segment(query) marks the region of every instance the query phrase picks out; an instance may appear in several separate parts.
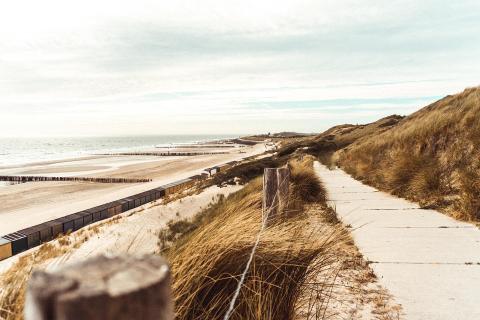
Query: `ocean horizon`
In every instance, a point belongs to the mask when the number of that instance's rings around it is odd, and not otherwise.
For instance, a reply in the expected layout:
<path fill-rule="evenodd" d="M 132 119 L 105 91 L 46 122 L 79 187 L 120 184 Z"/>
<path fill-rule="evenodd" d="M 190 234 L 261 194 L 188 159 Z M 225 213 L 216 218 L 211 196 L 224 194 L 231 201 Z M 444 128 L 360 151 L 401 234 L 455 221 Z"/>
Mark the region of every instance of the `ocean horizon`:
<path fill-rule="evenodd" d="M 91 137 L 38 137 L 0 138 L 0 167 L 19 165 L 23 165 L 37 162 L 59 160 L 92 155 L 100 153 L 136 151 L 147 150 L 159 145 L 194 143 L 234 138 L 240 136 L 232 134 L 206 135 L 201 134 L 195 135 L 190 134 L 188 135 L 152 135 L 148 136 L 142 135 L 106 137 L 105 136 Z"/>

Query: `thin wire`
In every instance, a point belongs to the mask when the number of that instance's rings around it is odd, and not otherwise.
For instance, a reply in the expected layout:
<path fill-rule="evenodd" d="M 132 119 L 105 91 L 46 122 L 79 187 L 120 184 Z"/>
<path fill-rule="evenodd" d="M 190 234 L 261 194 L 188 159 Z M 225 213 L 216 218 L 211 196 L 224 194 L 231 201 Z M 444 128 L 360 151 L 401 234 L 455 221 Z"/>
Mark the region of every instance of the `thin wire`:
<path fill-rule="evenodd" d="M 226 313 L 223 319 L 228 320 L 233 312 L 234 307 L 237 299 L 239 295 L 241 288 L 242 287 L 251 263 L 253 260 L 254 255 L 260 241 L 260 237 L 263 230 L 265 226 L 265 223 L 266 219 L 263 219 L 262 227 L 258 234 L 257 235 L 255 244 L 251 251 L 249 259 L 242 274 L 240 281 L 238 283 L 237 288 L 233 297 L 231 301 L 230 302 L 229 308 Z"/>
<path fill-rule="evenodd" d="M 262 207 L 262 226 L 260 230 L 257 235 L 255 243 L 253 247 L 246 265 L 244 270 L 238 283 L 236 290 L 232 299 L 230 302 L 229 308 L 224 316 L 223 320 L 229 320 L 233 312 L 235 304 L 246 277 L 248 271 L 253 260 L 255 253 L 260 241 L 260 237 L 266 225 L 267 218 L 265 214 L 265 209 L 266 208 Z M 274 203 L 278 193 L 278 188 L 276 193 L 272 202 L 272 206 L 268 209 L 272 209 Z M 263 186 L 265 189 L 265 178 L 263 182 Z M 285 183 L 285 176 L 283 183 Z M 265 205 L 265 200 L 264 203 Z"/>

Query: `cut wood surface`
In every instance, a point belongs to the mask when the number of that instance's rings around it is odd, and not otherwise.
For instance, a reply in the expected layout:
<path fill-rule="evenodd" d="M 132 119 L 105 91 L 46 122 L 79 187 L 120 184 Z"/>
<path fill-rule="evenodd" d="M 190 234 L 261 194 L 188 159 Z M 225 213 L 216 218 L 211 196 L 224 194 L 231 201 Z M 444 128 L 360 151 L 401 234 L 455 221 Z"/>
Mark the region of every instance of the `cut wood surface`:
<path fill-rule="evenodd" d="M 170 287 L 170 270 L 165 260 L 156 254 L 142 257 L 134 257 L 130 256 L 109 258 L 102 256 L 98 256 L 81 263 L 72 265 L 53 273 L 38 271 L 33 274 L 28 287 L 25 314 L 25 320 L 79 320 L 83 319 L 96 320 L 129 320 L 133 319 L 154 320 L 173 320 L 173 305 Z"/>

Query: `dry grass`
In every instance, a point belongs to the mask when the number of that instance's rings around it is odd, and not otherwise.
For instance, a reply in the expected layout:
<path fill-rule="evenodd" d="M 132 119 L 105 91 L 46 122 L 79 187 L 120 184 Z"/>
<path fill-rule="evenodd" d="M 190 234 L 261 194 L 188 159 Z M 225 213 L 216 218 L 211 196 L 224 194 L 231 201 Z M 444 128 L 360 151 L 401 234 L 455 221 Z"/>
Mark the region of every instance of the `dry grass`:
<path fill-rule="evenodd" d="M 38 267 L 38 265 L 50 259 L 61 256 L 69 250 L 70 242 L 67 235 L 59 238 L 57 244 L 48 243 L 44 244 L 32 253 L 21 256 L 18 260 L 8 271 L 4 273 L 0 279 L 1 286 L 0 297 L 0 319 L 5 320 L 16 320 L 23 319 L 23 309 L 27 282 L 34 268 Z"/>
<path fill-rule="evenodd" d="M 262 209 L 262 186 L 260 178 L 249 183 L 245 188 L 228 198 L 219 205 L 209 209 L 209 214 L 203 216 L 200 226 L 182 236 L 166 253 L 171 264 L 174 277 L 173 286 L 178 319 L 223 319 L 255 242 L 256 236 L 261 231 L 260 241 L 236 303 L 231 319 L 293 319 L 301 297 L 306 289 L 315 286 L 316 296 L 326 297 L 330 286 L 326 283 L 306 283 L 312 275 L 329 269 L 335 259 L 333 247 L 338 235 L 320 225 L 311 225 L 306 215 L 298 214 L 261 232 Z M 304 162 L 292 163 L 292 176 L 294 181 L 300 182 L 303 177 L 312 180 L 305 184 L 310 186 L 308 201 L 321 200 L 322 187 L 313 188 L 311 184 L 319 182 L 308 175 L 308 164 Z M 293 190 L 298 187 L 293 182 Z"/>
<path fill-rule="evenodd" d="M 232 319 L 297 319 L 301 309 L 302 319 L 324 319 L 329 317 L 326 311 L 332 297 L 333 291 L 342 263 L 338 263 L 338 245 L 345 240 L 345 232 L 339 227 L 331 228 L 338 225 L 334 210 L 327 210 L 323 202 L 326 193 L 311 168 L 312 157 L 305 157 L 290 163 L 292 170 L 292 199 L 299 197 L 304 209 L 291 210 L 287 218 L 262 232 L 259 245 L 236 304 Z M 178 319 L 221 319 L 225 313 L 261 227 L 262 216 L 261 207 L 261 180 L 257 179 L 249 183 L 244 189 L 210 206 L 204 213 L 189 221 L 171 223 L 169 227 L 172 246 L 165 252 L 171 262 L 174 279 L 173 283 Z M 98 232 L 99 226 L 93 226 L 89 231 L 76 233 L 81 239 L 66 238 L 44 246 L 22 257 L 1 279 L 3 295 L 0 300 L 0 319 L 21 319 L 26 282 L 33 268 L 76 247 L 92 232 Z M 323 223 L 315 223 L 304 210 L 314 205 L 318 206 Z"/>
<path fill-rule="evenodd" d="M 407 117 L 392 129 L 362 138 L 336 153 L 334 157 L 339 165 L 355 177 L 382 189 L 421 203 L 425 206 L 443 209 L 458 218 L 477 221 L 480 217 L 480 204 L 478 200 L 480 193 L 480 130 L 480 88 L 472 88 L 453 96 L 449 96 Z"/>
<path fill-rule="evenodd" d="M 84 243 L 92 236 L 100 232 L 101 228 L 118 222 L 123 218 L 120 216 L 116 216 L 112 218 L 95 224 L 71 234 L 61 235 L 55 240 L 41 245 L 41 246 L 21 255 L 13 265 L 0 276 L 0 320 L 18 320 L 23 319 L 23 312 L 27 283 L 34 269 L 44 267 L 52 259 L 57 258 L 80 247 Z"/>
<path fill-rule="evenodd" d="M 311 156 L 306 156 L 299 160 L 294 160 L 289 163 L 291 174 L 291 194 L 292 199 L 297 199 L 304 203 L 320 202 L 325 203 L 327 196 L 326 190 L 319 179 L 316 175 L 313 169 L 313 164 L 314 158 Z"/>
<path fill-rule="evenodd" d="M 287 157 L 269 157 L 265 158 L 246 161 L 231 168 L 225 172 L 220 172 L 214 176 L 210 183 L 219 185 L 236 177 L 239 178 L 242 184 L 247 182 L 263 174 L 264 168 L 279 167 L 283 165 L 287 162 Z"/>

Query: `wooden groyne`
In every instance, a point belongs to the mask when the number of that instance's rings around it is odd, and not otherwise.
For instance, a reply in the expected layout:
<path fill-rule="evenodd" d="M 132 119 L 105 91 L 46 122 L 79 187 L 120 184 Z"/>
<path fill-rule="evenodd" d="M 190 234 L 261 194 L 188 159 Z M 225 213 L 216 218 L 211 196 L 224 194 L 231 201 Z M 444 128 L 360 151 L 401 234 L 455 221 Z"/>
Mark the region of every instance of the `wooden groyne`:
<path fill-rule="evenodd" d="M 174 149 L 189 148 L 193 148 L 191 149 L 197 148 L 201 149 L 203 148 L 207 149 L 210 148 L 214 149 L 219 148 L 217 149 L 224 148 L 233 148 L 236 146 L 232 144 L 223 144 L 221 145 L 184 145 L 164 146 L 157 146 L 155 147 L 161 149 L 170 148 Z"/>
<path fill-rule="evenodd" d="M 147 179 L 125 178 L 114 178 L 104 177 L 106 178 L 98 177 L 63 177 L 41 176 L 0 176 L 0 181 L 5 181 L 22 183 L 29 182 L 59 181 L 75 181 L 86 182 L 109 183 L 140 183 L 151 182 L 153 179 Z"/>
<path fill-rule="evenodd" d="M 125 153 L 115 153 L 101 154 L 99 155 L 114 156 L 190 156 L 209 155 L 213 155 L 230 154 L 227 152 L 129 152 Z"/>

